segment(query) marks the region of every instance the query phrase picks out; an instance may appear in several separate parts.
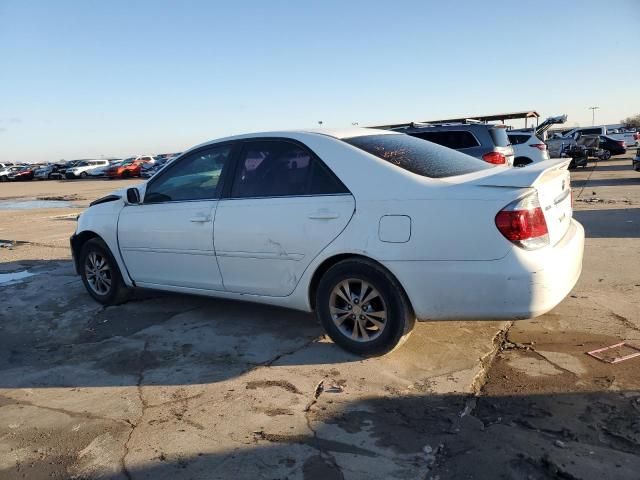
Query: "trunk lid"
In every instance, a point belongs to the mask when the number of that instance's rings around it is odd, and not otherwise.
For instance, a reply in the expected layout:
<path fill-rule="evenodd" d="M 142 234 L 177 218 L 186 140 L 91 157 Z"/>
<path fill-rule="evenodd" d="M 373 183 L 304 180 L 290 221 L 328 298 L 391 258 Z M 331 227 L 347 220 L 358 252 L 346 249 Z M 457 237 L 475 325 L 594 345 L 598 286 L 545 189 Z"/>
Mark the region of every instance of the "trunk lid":
<path fill-rule="evenodd" d="M 529 165 L 525 168 L 501 169 L 493 175 L 489 175 L 469 182 L 477 186 L 492 187 L 532 188 L 537 191 L 539 202 L 544 213 L 549 235 L 550 244 L 554 245 L 563 238 L 570 225 L 572 214 L 570 178 L 568 167 L 570 160 L 548 160 Z"/>

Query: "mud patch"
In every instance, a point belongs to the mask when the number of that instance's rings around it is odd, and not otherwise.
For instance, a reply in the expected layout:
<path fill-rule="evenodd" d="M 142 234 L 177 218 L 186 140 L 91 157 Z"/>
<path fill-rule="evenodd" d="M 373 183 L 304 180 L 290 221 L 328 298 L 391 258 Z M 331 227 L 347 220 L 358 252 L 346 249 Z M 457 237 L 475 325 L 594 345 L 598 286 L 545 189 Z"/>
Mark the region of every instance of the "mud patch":
<path fill-rule="evenodd" d="M 296 387 L 288 381 L 280 380 L 258 380 L 254 381 L 247 382 L 246 389 L 253 390 L 261 388 L 277 387 L 285 390 L 291 393 L 302 395 L 302 392 Z"/>

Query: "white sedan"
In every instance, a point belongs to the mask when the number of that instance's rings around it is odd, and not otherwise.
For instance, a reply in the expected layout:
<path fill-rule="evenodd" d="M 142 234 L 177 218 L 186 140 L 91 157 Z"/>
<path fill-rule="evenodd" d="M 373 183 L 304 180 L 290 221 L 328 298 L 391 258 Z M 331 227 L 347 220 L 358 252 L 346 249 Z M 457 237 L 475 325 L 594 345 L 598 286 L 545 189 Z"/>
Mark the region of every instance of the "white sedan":
<path fill-rule="evenodd" d="M 571 291 L 581 272 L 584 238 L 584 228 L 572 218 L 570 182 L 566 161 L 543 161 L 522 169 L 494 166 L 456 151 L 399 133 L 368 129 L 297 131 L 242 135 L 213 141 L 190 149 L 146 183 L 97 200 L 80 217 L 71 244 L 76 268 L 91 296 L 103 305 L 123 302 L 134 286 L 277 305 L 316 313 L 330 337 L 342 347 L 361 355 L 380 355 L 393 349 L 409 335 L 416 320 L 481 319 L 522 319 L 541 315 L 556 306 Z"/>

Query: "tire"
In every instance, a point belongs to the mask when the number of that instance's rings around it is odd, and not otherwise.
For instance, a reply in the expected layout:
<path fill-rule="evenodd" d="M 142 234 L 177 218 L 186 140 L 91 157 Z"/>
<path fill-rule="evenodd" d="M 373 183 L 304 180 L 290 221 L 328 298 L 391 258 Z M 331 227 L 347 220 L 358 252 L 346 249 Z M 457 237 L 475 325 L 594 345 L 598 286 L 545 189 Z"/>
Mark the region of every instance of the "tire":
<path fill-rule="evenodd" d="M 87 177 L 87 173 L 85 172 L 81 172 L 79 176 L 82 179 L 86 179 Z"/>
<path fill-rule="evenodd" d="M 107 245 L 100 238 L 94 238 L 87 241 L 82 247 L 79 259 L 79 268 L 83 283 L 89 294 L 98 302 L 104 305 L 117 305 L 126 301 L 129 297 L 131 291 L 124 283 L 118 266 Z M 105 264 L 101 262 L 106 262 L 106 267 L 101 267 L 105 281 L 95 279 L 96 277 L 89 276 L 89 271 L 95 271 L 94 265 L 98 267 Z"/>
<path fill-rule="evenodd" d="M 606 148 L 603 152 L 601 156 L 601 160 L 608 160 L 610 159 L 612 155 L 610 150 L 606 150 Z"/>
<path fill-rule="evenodd" d="M 386 270 L 372 261 L 357 259 L 340 261 L 329 269 L 320 280 L 316 294 L 316 315 L 331 339 L 344 349 L 362 356 L 377 356 L 385 354 L 402 345 L 409 336 L 415 324 L 415 316 L 403 289 L 395 278 Z M 352 302 L 346 302 L 347 293 Z M 344 288 L 348 284 L 349 292 Z M 359 300 L 366 300 L 363 305 Z"/>
<path fill-rule="evenodd" d="M 122 179 L 126 179 L 129 178 L 130 175 L 128 171 L 125 170 L 122 174 L 121 177 Z"/>
<path fill-rule="evenodd" d="M 47 177 L 48 180 L 52 180 L 53 178 L 53 177 L 52 173 L 49 173 Z"/>
<path fill-rule="evenodd" d="M 513 166 L 519 168 L 523 167 L 532 163 L 533 163 L 531 159 L 524 157 L 519 157 L 514 160 L 514 162 Z"/>

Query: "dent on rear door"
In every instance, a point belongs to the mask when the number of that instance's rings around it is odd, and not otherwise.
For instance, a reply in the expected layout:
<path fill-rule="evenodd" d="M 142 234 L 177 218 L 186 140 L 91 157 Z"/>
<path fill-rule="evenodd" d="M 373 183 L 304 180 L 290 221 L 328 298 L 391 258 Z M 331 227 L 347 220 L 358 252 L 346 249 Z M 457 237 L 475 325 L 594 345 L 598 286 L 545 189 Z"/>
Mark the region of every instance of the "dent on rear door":
<path fill-rule="evenodd" d="M 310 262 L 341 233 L 350 221 L 355 208 L 355 201 L 351 195 L 327 195 L 329 196 L 225 200 L 220 201 L 216 213 L 214 231 L 215 249 L 223 279 L 225 289 L 232 292 L 272 296 L 286 296 L 292 293 Z"/>

